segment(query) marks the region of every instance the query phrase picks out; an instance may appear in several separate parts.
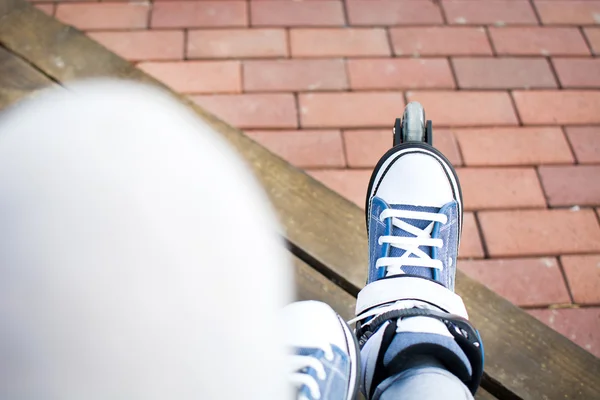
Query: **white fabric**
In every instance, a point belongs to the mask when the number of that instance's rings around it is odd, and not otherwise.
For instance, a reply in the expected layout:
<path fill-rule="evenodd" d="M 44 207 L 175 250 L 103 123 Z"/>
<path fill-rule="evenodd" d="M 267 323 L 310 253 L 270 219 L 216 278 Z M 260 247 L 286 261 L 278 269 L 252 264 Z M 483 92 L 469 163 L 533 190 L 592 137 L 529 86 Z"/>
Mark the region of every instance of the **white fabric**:
<path fill-rule="evenodd" d="M 284 327 L 286 343 L 289 347 L 317 348 L 328 349 L 325 353 L 333 355 L 330 344 L 332 344 L 341 349 L 347 349 L 346 338 L 341 324 L 334 310 L 327 304 L 315 301 L 304 301 L 292 303 L 284 307 L 284 311 L 282 315 L 282 323 Z M 311 321 L 310 325 L 305 321 Z M 322 341 L 326 338 L 327 342 Z"/>
<path fill-rule="evenodd" d="M 347 348 L 347 338 L 340 320 L 334 310 L 327 304 L 315 301 L 303 301 L 289 304 L 284 308 L 282 322 L 286 330 L 285 335 L 287 345 L 292 348 L 311 348 L 323 350 L 326 359 L 332 361 L 334 357 L 332 343 L 342 350 Z M 304 385 L 308 387 L 313 398 L 317 399 L 321 396 L 318 384 L 313 377 L 300 371 L 304 368 L 311 366 L 317 371 L 320 379 L 325 380 L 325 371 L 321 361 L 311 356 L 292 355 L 290 367 L 291 377 L 290 381 L 298 388 Z"/>
<path fill-rule="evenodd" d="M 389 204 L 399 204 L 425 206 L 440 207 L 454 199 L 453 190 L 457 193 L 458 185 L 450 169 L 441 158 L 432 152 L 422 148 L 410 148 L 401 151 L 396 155 L 388 159 L 379 170 L 373 185 L 373 192 L 377 187 L 377 196 L 383 199 Z M 385 178 L 379 183 L 385 171 Z M 394 165 L 388 169 L 388 167 L 393 161 Z M 400 190 L 403 188 L 410 188 L 410 190 Z M 374 192 L 369 194 L 372 198 Z M 459 212 L 462 205 L 459 204 Z M 439 159 L 444 165 L 440 164 Z"/>
<path fill-rule="evenodd" d="M 292 299 L 291 264 L 277 234 L 275 218 L 249 169 L 210 127 L 169 95 L 130 83 L 90 82 L 54 91 L 6 112 L 0 119 L 0 339 L 0 399 L 127 400 L 204 399 L 287 399 L 292 395 L 287 383 L 280 309 Z"/>
<path fill-rule="evenodd" d="M 439 284 L 425 279 L 407 276 L 396 278 L 379 280 L 369 284 L 359 292 L 356 305 L 356 315 L 365 318 L 369 315 L 364 312 L 378 306 L 396 302 L 400 300 L 416 300 L 425 302 L 434 305 L 446 312 L 460 316 L 464 318 L 469 318 L 462 299 L 456 294 Z M 368 311 L 374 315 L 379 314 L 378 310 Z"/>
<path fill-rule="evenodd" d="M 415 211 L 387 209 L 380 214 L 380 221 L 391 218 L 394 226 L 416 236 L 414 237 L 392 236 L 380 236 L 378 240 L 380 246 L 385 243 L 405 251 L 400 257 L 382 257 L 376 260 L 376 268 L 386 267 L 386 276 L 391 276 L 400 274 L 404 274 L 402 267 L 407 265 L 431 268 L 442 270 L 444 264 L 439 260 L 433 259 L 418 247 L 425 246 L 443 248 L 443 241 L 440 239 L 432 239 L 431 234 L 435 222 L 439 222 L 443 224 L 447 223 L 447 216 L 443 214 Z M 425 229 L 420 229 L 400 219 L 414 219 L 432 221 Z"/>
<path fill-rule="evenodd" d="M 410 147 L 399 151 L 385 161 L 376 174 L 369 198 L 373 198 L 377 189 L 377 195 L 389 204 L 398 204 L 424 206 L 441 207 L 451 201 L 456 200 L 458 207 L 458 215 L 462 216 L 463 209 L 462 200 L 458 195 L 460 191 L 458 182 L 453 171 L 453 167 L 436 154 L 426 149 Z M 410 190 L 402 190 L 402 188 L 410 188 Z"/>

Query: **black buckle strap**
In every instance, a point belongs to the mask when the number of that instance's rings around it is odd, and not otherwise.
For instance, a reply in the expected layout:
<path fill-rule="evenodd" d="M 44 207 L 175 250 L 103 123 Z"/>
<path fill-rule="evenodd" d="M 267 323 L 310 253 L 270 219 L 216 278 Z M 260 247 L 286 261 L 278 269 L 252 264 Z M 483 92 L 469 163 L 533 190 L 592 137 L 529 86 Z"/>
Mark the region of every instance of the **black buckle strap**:
<path fill-rule="evenodd" d="M 362 348 L 368 339 L 388 320 L 396 320 L 400 318 L 416 316 L 423 316 L 437 319 L 443 322 L 459 346 L 464 352 L 471 364 L 472 374 L 471 379 L 465 383 L 473 395 L 475 393 L 480 384 L 483 373 L 484 357 L 484 351 L 482 342 L 478 331 L 471 325 L 469 321 L 459 316 L 434 310 L 416 308 L 406 309 L 392 310 L 384 313 L 372 319 L 364 324 L 357 322 L 356 327 L 356 336 L 358 337 L 360 349 Z"/>

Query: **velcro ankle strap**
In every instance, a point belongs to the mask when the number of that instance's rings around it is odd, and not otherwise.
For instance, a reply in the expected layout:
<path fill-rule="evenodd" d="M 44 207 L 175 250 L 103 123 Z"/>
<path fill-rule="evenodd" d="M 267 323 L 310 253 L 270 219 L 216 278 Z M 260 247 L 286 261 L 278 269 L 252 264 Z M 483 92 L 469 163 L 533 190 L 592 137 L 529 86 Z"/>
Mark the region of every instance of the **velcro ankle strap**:
<path fill-rule="evenodd" d="M 378 280 L 369 284 L 359 292 L 356 304 L 356 315 L 359 316 L 369 309 L 382 305 L 404 300 L 413 300 L 422 301 L 433 305 L 448 313 L 453 314 L 468 320 L 468 315 L 462 299 L 453 292 L 438 283 L 419 277 L 401 275 L 396 277 Z"/>

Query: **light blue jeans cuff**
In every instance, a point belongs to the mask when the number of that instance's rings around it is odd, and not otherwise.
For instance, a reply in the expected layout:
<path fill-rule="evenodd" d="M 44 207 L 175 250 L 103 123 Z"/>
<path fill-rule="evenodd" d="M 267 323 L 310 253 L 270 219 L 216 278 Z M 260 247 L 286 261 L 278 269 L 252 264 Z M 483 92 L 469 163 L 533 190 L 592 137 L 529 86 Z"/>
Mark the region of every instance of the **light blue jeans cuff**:
<path fill-rule="evenodd" d="M 399 374 L 388 378 L 381 383 L 377 388 L 374 394 L 373 400 L 439 400 L 443 399 L 462 400 L 473 400 L 473 397 L 468 388 L 454 375 L 444 368 L 442 364 L 434 358 L 429 356 L 416 357 L 412 364 L 414 364 Z"/>

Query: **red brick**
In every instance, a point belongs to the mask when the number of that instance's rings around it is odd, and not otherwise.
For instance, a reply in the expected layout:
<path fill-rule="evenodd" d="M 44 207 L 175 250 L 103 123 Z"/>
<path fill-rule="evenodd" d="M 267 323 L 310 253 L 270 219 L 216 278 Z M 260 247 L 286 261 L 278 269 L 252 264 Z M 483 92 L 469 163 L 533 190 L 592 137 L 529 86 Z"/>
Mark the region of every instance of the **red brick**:
<path fill-rule="evenodd" d="M 600 127 L 568 127 L 566 129 L 567 135 L 572 147 L 578 162 L 581 163 L 600 163 Z"/>
<path fill-rule="evenodd" d="M 206 93 L 241 92 L 241 66 L 239 61 L 187 61 L 185 62 L 152 62 L 139 64 L 138 67 L 180 93 Z"/>
<path fill-rule="evenodd" d="M 514 125 L 518 123 L 509 95 L 504 92 L 463 92 L 443 91 L 437 92 L 429 91 L 421 92 L 407 92 L 407 101 L 418 101 L 422 103 L 427 113 L 427 118 L 432 120 L 435 126 L 468 126 L 491 125 Z"/>
<path fill-rule="evenodd" d="M 452 60 L 458 83 L 460 88 L 475 89 L 510 89 L 519 88 L 523 89 L 536 88 L 556 88 L 557 85 L 549 64 L 544 58 L 456 58 Z"/>
<path fill-rule="evenodd" d="M 301 130 L 296 131 L 250 131 L 244 132 L 250 137 L 271 151 L 277 154 L 295 166 L 302 168 L 318 168 L 345 167 L 345 159 L 343 149 L 341 134 L 339 130 Z"/>
<path fill-rule="evenodd" d="M 486 34 L 484 28 L 458 27 L 416 27 L 412 28 L 392 28 L 390 31 L 394 54 L 400 56 L 446 56 L 469 55 L 492 55 L 492 50 Z"/>
<path fill-rule="evenodd" d="M 494 24 L 500 26 L 508 24 L 532 24 L 537 25 L 537 19 L 529 1 L 496 0 L 492 1 L 468 0 L 444 0 L 442 4 L 445 11 L 447 20 L 451 24 Z"/>
<path fill-rule="evenodd" d="M 572 308 L 558 309 L 528 310 L 528 312 L 542 322 L 554 329 L 597 357 L 600 357 L 600 328 L 600 308 Z"/>
<path fill-rule="evenodd" d="M 38 3 L 34 5 L 37 9 L 38 9 L 51 16 L 55 15 L 54 14 L 55 8 L 55 4 L 51 3 Z"/>
<path fill-rule="evenodd" d="M 292 94 L 242 94 L 240 95 L 213 95 L 191 96 L 191 99 L 204 108 L 235 127 L 250 129 L 271 128 L 297 128 L 297 113 L 294 98 Z"/>
<path fill-rule="evenodd" d="M 199 2 L 191 1 L 172 1 L 168 2 L 158 2 L 154 5 L 152 14 L 151 25 L 154 28 L 182 28 L 205 27 L 226 27 L 247 26 L 248 21 L 247 4 L 245 1 L 203 1 Z"/>
<path fill-rule="evenodd" d="M 290 29 L 291 52 L 294 57 L 335 57 L 346 56 L 350 57 L 357 56 L 386 56 L 390 55 L 390 51 L 385 30 L 378 28 L 351 28 L 337 29 L 332 28 L 328 29 Z"/>
<path fill-rule="evenodd" d="M 184 53 L 184 35 L 183 31 L 155 31 L 157 30 L 145 31 L 109 32 L 89 32 L 88 36 L 122 57 L 132 61 L 163 60 L 178 60 L 183 59 Z"/>
<path fill-rule="evenodd" d="M 585 35 L 592 49 L 593 54 L 598 55 L 600 55 L 600 28 L 586 28 L 584 29 Z"/>
<path fill-rule="evenodd" d="M 265 0 L 263 1 L 251 1 L 250 6 L 251 24 L 254 26 L 342 26 L 345 22 L 342 2 L 338 0 L 328 0 L 315 2 L 309 1 L 305 2 L 291 1 L 277 1 Z"/>
<path fill-rule="evenodd" d="M 292 60 L 265 60 L 247 61 L 243 63 L 244 85 L 244 91 L 309 91 L 332 90 L 346 90 L 348 86 L 344 61 L 339 59 L 305 60 L 294 59 Z"/>
<path fill-rule="evenodd" d="M 597 220 L 592 210 L 582 210 L 577 211 L 567 210 L 528 210 L 506 211 L 489 211 L 479 212 L 478 216 L 487 246 L 490 257 L 511 256 L 553 255 L 592 252 L 598 252 L 600 248 L 600 228 Z"/>
<path fill-rule="evenodd" d="M 452 130 L 459 144 L 465 165 L 470 166 L 502 166 L 573 163 L 573 158 L 566 139 L 561 129 L 557 127 L 531 127 L 525 128 L 516 127 L 512 128 L 464 129 Z"/>
<path fill-rule="evenodd" d="M 589 55 L 590 53 L 581 33 L 577 28 L 557 27 L 518 27 L 495 28 L 491 27 L 489 30 L 496 52 L 500 55 Z"/>
<path fill-rule="evenodd" d="M 517 91 L 512 93 L 521 118 L 524 124 L 571 124 L 576 125 L 600 123 L 600 91 L 576 91 Z"/>
<path fill-rule="evenodd" d="M 343 134 L 348 162 L 349 167 L 356 168 L 373 168 L 377 163 L 383 154 L 392 147 L 392 133 L 390 128 L 385 130 L 345 130 Z M 455 141 L 450 131 L 440 130 L 436 130 L 434 134 L 434 145 L 438 149 L 455 165 L 461 165 L 460 155 Z"/>
<path fill-rule="evenodd" d="M 432 1 L 398 0 L 349 0 L 346 4 L 350 25 L 367 25 L 371 26 L 384 25 L 401 25 L 424 24 L 444 24 L 439 5 Z"/>
<path fill-rule="evenodd" d="M 521 208 L 545 208 L 545 199 L 536 173 L 533 168 L 463 168 L 457 170 L 461 185 L 464 199 L 464 209 L 469 210 L 494 209 Z"/>
<path fill-rule="evenodd" d="M 550 206 L 594 205 L 600 205 L 600 166 L 582 166 L 543 166 L 539 168 L 540 177 Z"/>
<path fill-rule="evenodd" d="M 465 259 L 482 258 L 484 257 L 484 252 L 479 232 L 474 214 L 471 212 L 465 212 L 463 221 L 462 236 L 460 242 L 459 255 L 458 253 L 459 258 Z"/>
<path fill-rule="evenodd" d="M 441 151 L 451 162 L 454 166 L 458 166 L 462 165 L 462 159 L 458 144 L 456 140 L 452 131 L 445 129 L 434 129 L 433 137 L 433 141 L 434 147 Z"/>
<path fill-rule="evenodd" d="M 242 29 L 230 30 L 220 29 L 218 30 L 202 30 L 190 31 L 188 34 L 188 42 L 187 53 L 189 58 L 244 58 L 267 57 L 284 57 L 288 55 L 286 35 L 284 29 Z"/>
<path fill-rule="evenodd" d="M 301 126 L 306 127 L 372 127 L 389 126 L 397 116 L 401 114 L 404 106 L 404 100 L 401 93 L 387 92 L 348 92 L 346 93 L 312 93 L 299 95 Z"/>
<path fill-rule="evenodd" d="M 354 89 L 385 89 L 396 88 L 400 89 L 407 88 L 411 89 L 422 88 L 454 88 L 455 84 L 449 64 L 446 59 L 351 59 L 347 61 L 350 85 Z"/>
<path fill-rule="evenodd" d="M 572 294 L 575 302 L 579 304 L 600 304 L 600 276 L 600 255 L 579 255 L 575 256 L 565 256 L 561 257 L 561 262 Z"/>
<path fill-rule="evenodd" d="M 363 209 L 365 205 L 365 198 L 368 184 L 372 170 L 338 170 L 307 170 L 306 172 L 314 178 L 319 181 L 332 190 L 338 193 Z"/>
<path fill-rule="evenodd" d="M 583 59 L 567 58 L 554 58 L 552 61 L 562 86 L 566 88 L 600 88 L 600 59 L 588 58 Z"/>
<path fill-rule="evenodd" d="M 465 260 L 458 263 L 458 268 L 470 276 L 513 303 L 520 306 L 545 306 L 553 304 L 570 303 L 570 298 L 556 258 L 541 258 L 500 259 L 492 260 Z"/>
<path fill-rule="evenodd" d="M 544 1 L 536 0 L 535 3 L 537 10 L 543 24 L 548 25 L 591 25 L 600 23 L 600 1 L 577 1 L 575 0 L 561 1 L 554 0 L 550 1 Z"/>
<path fill-rule="evenodd" d="M 56 11 L 55 17 L 66 24 L 72 25 L 82 30 L 121 29 L 127 29 L 146 28 L 150 9 L 150 4 L 147 2 L 133 2 L 131 3 L 100 3 L 78 4 L 58 4 Z"/>
<path fill-rule="evenodd" d="M 390 128 L 383 130 L 349 130 L 343 131 L 343 136 L 348 164 L 349 167 L 356 168 L 373 168 L 377 163 L 383 154 L 391 148 L 392 144 L 392 133 Z"/>

